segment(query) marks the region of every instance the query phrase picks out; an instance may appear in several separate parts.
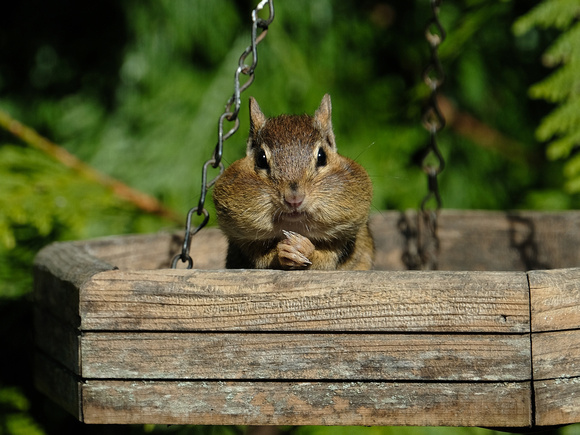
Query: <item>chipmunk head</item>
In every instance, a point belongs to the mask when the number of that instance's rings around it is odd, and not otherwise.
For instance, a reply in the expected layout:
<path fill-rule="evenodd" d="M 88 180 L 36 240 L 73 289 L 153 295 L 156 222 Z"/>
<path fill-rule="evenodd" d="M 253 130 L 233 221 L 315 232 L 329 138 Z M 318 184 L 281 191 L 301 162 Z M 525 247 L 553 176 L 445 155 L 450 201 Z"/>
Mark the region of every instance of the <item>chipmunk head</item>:
<path fill-rule="evenodd" d="M 328 165 L 336 153 L 336 145 L 331 120 L 331 103 L 330 96 L 326 94 L 314 116 L 302 115 L 283 115 L 273 118 L 265 118 L 255 98 L 250 98 L 250 134 L 247 147 L 247 157 L 253 160 L 255 173 L 265 180 L 275 185 L 280 194 L 281 217 L 285 219 L 297 219 L 302 217 L 302 210 L 307 208 L 309 188 L 315 180 L 328 171 Z"/>
<path fill-rule="evenodd" d="M 313 116 L 305 115 L 282 115 L 271 118 L 265 116 L 254 98 L 250 98 L 250 132 L 247 144 L 246 157 L 232 164 L 214 186 L 214 198 L 220 224 L 228 236 L 236 238 L 277 238 L 283 236 L 283 230 L 292 231 L 314 239 L 334 238 L 355 228 L 367 219 L 372 187 L 365 171 L 357 163 L 338 154 L 331 122 L 331 100 L 327 93 Z"/>

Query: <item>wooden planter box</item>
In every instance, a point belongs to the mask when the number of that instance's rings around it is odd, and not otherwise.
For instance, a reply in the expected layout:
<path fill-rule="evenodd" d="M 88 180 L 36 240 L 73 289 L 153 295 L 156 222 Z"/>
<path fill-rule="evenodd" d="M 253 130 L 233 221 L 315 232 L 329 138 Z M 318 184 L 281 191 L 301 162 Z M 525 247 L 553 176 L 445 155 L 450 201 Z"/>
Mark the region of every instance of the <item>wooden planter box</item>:
<path fill-rule="evenodd" d="M 435 272 L 404 271 L 403 256 L 411 241 L 414 213 L 383 212 L 372 219 L 378 251 L 376 271 L 344 272 L 223 270 L 226 243 L 218 230 L 208 229 L 194 237 L 192 252 L 197 270 L 167 270 L 171 258 L 180 250 L 181 234 L 127 236 L 48 245 L 35 260 L 36 338 L 37 349 L 36 386 L 85 423 L 233 424 L 248 425 L 420 425 L 526 427 L 580 423 L 580 268 L 580 228 L 580 213 L 546 213 L 444 212 L 440 215 L 440 270 Z"/>

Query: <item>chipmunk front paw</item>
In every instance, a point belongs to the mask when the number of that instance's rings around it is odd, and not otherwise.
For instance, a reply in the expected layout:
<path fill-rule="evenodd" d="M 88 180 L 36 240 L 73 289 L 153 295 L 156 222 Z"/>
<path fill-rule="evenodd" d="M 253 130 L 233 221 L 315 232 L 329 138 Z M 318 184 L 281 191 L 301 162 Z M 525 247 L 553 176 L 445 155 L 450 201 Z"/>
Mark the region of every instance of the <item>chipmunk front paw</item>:
<path fill-rule="evenodd" d="M 292 269 L 305 269 L 313 263 L 309 259 L 314 252 L 315 248 L 311 241 L 307 238 L 297 233 L 283 230 L 283 232 L 286 238 L 278 243 L 277 248 L 279 261 L 283 268 Z"/>

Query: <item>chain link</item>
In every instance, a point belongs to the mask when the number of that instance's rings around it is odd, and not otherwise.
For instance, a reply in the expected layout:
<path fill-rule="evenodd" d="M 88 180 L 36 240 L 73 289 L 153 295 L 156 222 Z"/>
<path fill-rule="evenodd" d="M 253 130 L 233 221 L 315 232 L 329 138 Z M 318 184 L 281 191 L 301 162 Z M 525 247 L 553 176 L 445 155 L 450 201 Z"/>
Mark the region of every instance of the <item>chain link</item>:
<path fill-rule="evenodd" d="M 207 193 L 225 169 L 222 162 L 223 150 L 223 143 L 237 131 L 240 123 L 238 116 L 241 104 L 241 94 L 254 82 L 254 73 L 258 61 L 257 46 L 266 36 L 268 29 L 274 18 L 274 9 L 273 0 L 262 0 L 251 13 L 252 22 L 251 43 L 240 56 L 234 79 L 234 92 L 227 102 L 224 113 L 220 116 L 218 123 L 218 142 L 214 150 L 212 158 L 206 161 L 203 166 L 202 173 L 201 193 L 199 202 L 197 206 L 189 210 L 186 221 L 184 241 L 181 253 L 174 257 L 171 267 L 176 268 L 179 261 L 186 263 L 188 269 L 193 268 L 193 260 L 189 253 L 190 249 L 191 237 L 204 227 L 209 220 L 209 213 L 205 208 Z M 269 6 L 269 15 L 267 19 L 258 18 L 258 13 L 267 5 Z M 208 182 L 208 171 L 210 166 L 215 169 L 219 169 L 219 174 Z M 203 220 L 192 230 L 192 220 L 194 213 L 199 217 L 203 216 Z M 235 123 L 224 135 L 224 125 L 225 121 Z M 251 54 L 252 60 L 250 65 L 245 64 L 246 60 Z M 248 76 L 247 80 L 240 85 L 242 75 Z"/>
<path fill-rule="evenodd" d="M 422 154 L 421 167 L 427 176 L 428 186 L 428 192 L 420 204 L 420 212 L 418 213 L 416 258 L 409 261 L 409 265 L 413 268 L 428 270 L 436 270 L 438 266 L 438 256 L 440 245 L 438 235 L 438 216 L 442 203 L 437 176 L 445 169 L 445 161 L 437 144 L 437 134 L 445 125 L 445 119 L 439 107 L 437 99 L 438 91 L 445 81 L 445 75 L 439 57 L 438 48 L 447 36 L 439 18 L 439 8 L 442 0 L 430 0 L 432 15 L 425 29 L 425 37 L 430 47 L 431 55 L 429 64 L 423 73 L 423 81 L 430 88 L 431 92 L 422 115 L 422 122 L 424 127 L 429 133 L 429 140 Z M 429 208 L 428 204 L 431 200 L 435 201 L 436 209 Z"/>

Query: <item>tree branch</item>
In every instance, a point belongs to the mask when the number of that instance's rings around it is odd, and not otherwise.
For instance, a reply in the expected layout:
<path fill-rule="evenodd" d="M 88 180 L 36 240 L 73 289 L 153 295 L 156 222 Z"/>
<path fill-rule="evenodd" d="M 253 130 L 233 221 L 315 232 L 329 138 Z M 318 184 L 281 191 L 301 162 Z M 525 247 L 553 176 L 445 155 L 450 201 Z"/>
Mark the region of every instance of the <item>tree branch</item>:
<path fill-rule="evenodd" d="M 132 204 L 145 212 L 165 218 L 178 223 L 183 223 L 184 219 L 174 211 L 166 207 L 155 198 L 149 195 L 128 186 L 120 181 L 100 172 L 82 161 L 62 147 L 50 141 L 39 134 L 31 128 L 26 126 L 14 119 L 7 113 L 0 109 L 0 127 L 11 133 L 25 143 L 47 154 L 84 177 L 97 183 L 109 189 L 118 197 Z"/>
<path fill-rule="evenodd" d="M 501 154 L 509 160 L 533 164 L 539 160 L 537 153 L 532 150 L 527 148 L 521 143 L 513 139 L 508 137 L 497 130 L 485 124 L 468 113 L 462 112 L 457 109 L 452 102 L 443 95 L 439 95 L 437 101 L 449 127 L 460 135 L 470 140 L 481 147 L 491 149 Z"/>

